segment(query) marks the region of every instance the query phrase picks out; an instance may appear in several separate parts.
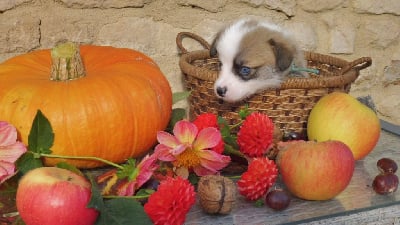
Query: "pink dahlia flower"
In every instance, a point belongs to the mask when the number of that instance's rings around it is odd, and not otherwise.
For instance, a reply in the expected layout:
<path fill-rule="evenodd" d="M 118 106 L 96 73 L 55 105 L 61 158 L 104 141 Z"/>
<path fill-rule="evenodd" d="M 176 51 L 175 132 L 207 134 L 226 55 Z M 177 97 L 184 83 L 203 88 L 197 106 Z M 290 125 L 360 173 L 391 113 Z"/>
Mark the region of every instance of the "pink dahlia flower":
<path fill-rule="evenodd" d="M 158 159 L 162 161 L 172 162 L 177 169 L 183 169 L 192 170 L 199 176 L 209 175 L 218 173 L 219 170 L 227 166 L 230 161 L 230 157 L 218 153 L 212 150 L 211 149 L 219 144 L 221 137 L 219 130 L 213 127 L 204 128 L 199 132 L 197 126 L 187 120 L 183 120 L 176 123 L 173 130 L 173 135 L 164 131 L 159 131 L 157 134 L 157 139 L 159 143 L 155 148 L 155 154 L 158 155 Z"/>
<path fill-rule="evenodd" d="M 196 119 L 192 122 L 195 124 L 199 131 L 200 131 L 205 128 L 210 127 L 214 127 L 218 129 L 219 130 L 218 120 L 216 115 L 211 113 L 204 113 L 196 117 Z M 212 150 L 218 153 L 222 154 L 224 150 L 225 145 L 223 140 L 221 138 L 221 140 L 216 146 L 212 148 Z"/>
<path fill-rule="evenodd" d="M 13 176 L 16 172 L 15 163 L 20 156 L 24 154 L 27 150 L 25 145 L 21 142 L 17 141 L 17 133 L 16 128 L 12 125 L 4 121 L 0 121 L 0 184 L 9 178 Z"/>

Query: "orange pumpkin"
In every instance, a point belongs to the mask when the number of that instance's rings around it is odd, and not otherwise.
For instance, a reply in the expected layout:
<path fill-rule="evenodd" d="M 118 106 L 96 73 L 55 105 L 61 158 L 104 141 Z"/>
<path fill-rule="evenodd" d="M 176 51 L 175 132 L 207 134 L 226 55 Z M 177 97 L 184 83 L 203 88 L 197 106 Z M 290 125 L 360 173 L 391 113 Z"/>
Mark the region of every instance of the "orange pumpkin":
<path fill-rule="evenodd" d="M 129 158 L 142 156 L 155 144 L 157 131 L 164 130 L 169 122 L 172 108 L 172 93 L 168 82 L 154 61 L 142 53 L 129 49 L 88 45 L 79 47 L 84 69 L 79 69 L 79 65 L 71 65 L 75 60 L 65 59 L 68 76 L 79 70 L 85 74 L 59 81 L 57 68 L 52 66 L 51 50 L 40 50 L 14 57 L 0 64 L 0 120 L 7 121 L 13 124 L 18 130 L 21 140 L 26 144 L 35 113 L 40 109 L 49 120 L 55 134 L 55 140 L 52 148 L 53 154 L 75 156 L 95 156 L 120 164 Z M 69 160 L 67 161 L 81 168 L 101 167 L 102 163 L 95 161 Z M 51 166 L 56 164 L 60 160 L 47 158 L 45 164 Z M 63 61 L 58 61 L 54 66 L 58 66 Z"/>

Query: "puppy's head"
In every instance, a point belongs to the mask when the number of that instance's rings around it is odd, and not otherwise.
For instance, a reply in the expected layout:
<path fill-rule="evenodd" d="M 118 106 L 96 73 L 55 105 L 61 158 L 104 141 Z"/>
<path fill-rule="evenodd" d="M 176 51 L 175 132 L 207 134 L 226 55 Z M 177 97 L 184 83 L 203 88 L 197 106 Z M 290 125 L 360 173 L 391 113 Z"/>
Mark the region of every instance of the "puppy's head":
<path fill-rule="evenodd" d="M 285 34 L 276 26 L 252 20 L 242 20 L 229 26 L 218 33 L 211 46 L 210 53 L 212 57 L 218 56 L 221 66 L 219 76 L 215 83 L 214 88 L 217 96 L 225 101 L 232 102 L 239 101 L 257 92 L 270 88 L 278 88 L 282 82 L 286 79 L 289 72 L 289 68 L 292 63 L 297 52 L 297 48 Z"/>

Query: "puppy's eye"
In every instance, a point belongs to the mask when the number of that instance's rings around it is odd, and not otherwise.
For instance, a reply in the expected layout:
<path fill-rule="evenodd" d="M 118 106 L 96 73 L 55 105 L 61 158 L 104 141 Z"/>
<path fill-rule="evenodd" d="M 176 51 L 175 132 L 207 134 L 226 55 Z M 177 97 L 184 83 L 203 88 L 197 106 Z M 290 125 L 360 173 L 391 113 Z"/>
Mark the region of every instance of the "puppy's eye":
<path fill-rule="evenodd" d="M 239 71 L 238 71 L 240 75 L 244 77 L 249 76 L 251 72 L 251 68 L 245 66 L 241 66 L 239 69 Z"/>

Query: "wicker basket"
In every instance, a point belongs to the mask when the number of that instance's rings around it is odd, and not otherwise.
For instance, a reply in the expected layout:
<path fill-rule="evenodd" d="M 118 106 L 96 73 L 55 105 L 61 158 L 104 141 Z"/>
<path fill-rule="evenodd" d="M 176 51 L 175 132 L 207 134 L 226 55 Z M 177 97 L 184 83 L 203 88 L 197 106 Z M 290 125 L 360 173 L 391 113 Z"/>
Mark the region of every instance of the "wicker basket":
<path fill-rule="evenodd" d="M 253 111 L 258 111 L 267 114 L 274 122 L 277 127 L 284 131 L 306 132 L 307 121 L 309 113 L 317 101 L 323 96 L 334 91 L 349 92 L 352 83 L 359 76 L 359 71 L 371 65 L 371 58 L 367 57 L 363 57 L 350 62 L 331 56 L 310 52 L 305 52 L 305 58 L 308 63 L 308 67 L 320 70 L 319 75 L 310 74 L 312 78 L 290 78 L 282 84 L 280 89 L 268 90 L 253 96 L 241 102 L 233 104 L 221 101 L 214 93 L 213 85 L 218 75 L 218 59 L 214 58 L 210 58 L 209 52 L 210 46 L 203 38 L 195 34 L 187 32 L 182 32 L 177 35 L 176 40 L 177 45 L 182 53 L 179 64 L 184 76 L 186 88 L 191 91 L 191 96 L 189 97 L 190 117 L 193 118 L 200 114 L 207 112 L 214 113 L 225 118 L 230 124 L 234 124 L 239 121 L 238 111 L 242 108 L 246 106 Z M 189 52 L 182 46 L 182 40 L 186 37 L 191 38 L 200 43 L 206 49 Z"/>

